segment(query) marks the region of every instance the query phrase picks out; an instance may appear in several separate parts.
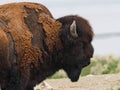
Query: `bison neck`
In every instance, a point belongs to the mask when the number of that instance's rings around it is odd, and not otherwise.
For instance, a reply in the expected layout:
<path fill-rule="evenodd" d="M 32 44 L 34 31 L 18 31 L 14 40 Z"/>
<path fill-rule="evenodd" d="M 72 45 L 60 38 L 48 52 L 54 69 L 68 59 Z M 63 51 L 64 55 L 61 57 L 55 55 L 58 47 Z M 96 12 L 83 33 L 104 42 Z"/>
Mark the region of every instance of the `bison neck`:
<path fill-rule="evenodd" d="M 37 68 L 33 66 L 31 70 L 31 75 L 30 80 L 36 83 L 39 83 L 46 79 L 48 77 L 52 75 L 57 71 L 61 69 L 61 67 L 62 67 L 60 63 L 61 63 L 62 58 L 62 54 L 61 51 L 54 53 L 50 54 L 52 55 L 47 56 L 45 55 L 47 54 L 43 55 L 42 59 L 43 57 L 43 63 L 40 58 L 39 63 L 39 67 Z"/>

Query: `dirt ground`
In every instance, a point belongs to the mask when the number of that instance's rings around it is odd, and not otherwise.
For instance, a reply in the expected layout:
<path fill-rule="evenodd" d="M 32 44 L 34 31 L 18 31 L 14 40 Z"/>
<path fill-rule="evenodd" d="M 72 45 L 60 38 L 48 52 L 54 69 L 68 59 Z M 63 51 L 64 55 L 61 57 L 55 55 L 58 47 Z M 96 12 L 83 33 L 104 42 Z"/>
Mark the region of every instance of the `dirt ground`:
<path fill-rule="evenodd" d="M 47 87 L 42 84 L 38 85 L 35 90 L 120 90 L 120 74 L 109 74 L 107 75 L 89 75 L 84 77 L 80 77 L 79 81 L 77 82 L 72 83 L 69 79 L 50 79 L 44 81 L 47 82 L 48 85 L 49 83 L 48 87 Z M 41 88 L 39 86 L 43 87 L 40 89 L 37 88 Z"/>

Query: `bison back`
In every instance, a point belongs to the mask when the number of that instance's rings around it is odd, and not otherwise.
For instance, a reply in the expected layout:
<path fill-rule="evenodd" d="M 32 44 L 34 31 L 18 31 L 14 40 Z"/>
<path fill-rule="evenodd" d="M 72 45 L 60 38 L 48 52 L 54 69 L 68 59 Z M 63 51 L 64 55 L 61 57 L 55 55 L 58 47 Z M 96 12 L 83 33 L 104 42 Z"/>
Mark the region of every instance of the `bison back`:
<path fill-rule="evenodd" d="M 9 65 L 9 68 L 15 64 L 16 65 L 18 65 L 18 67 L 22 68 L 22 72 L 26 72 L 25 70 L 27 69 L 30 64 L 36 62 L 40 56 L 41 54 L 40 48 L 41 50 L 43 47 L 43 40 L 45 37 L 43 29 L 41 24 L 39 22 L 38 24 L 39 15 L 40 13 L 44 13 L 50 17 L 52 18 L 52 16 L 48 9 L 44 6 L 40 4 L 32 3 L 12 3 L 10 4 L 1 5 L 0 8 L 0 67 L 1 69 L 6 67 L 7 69 Z"/>

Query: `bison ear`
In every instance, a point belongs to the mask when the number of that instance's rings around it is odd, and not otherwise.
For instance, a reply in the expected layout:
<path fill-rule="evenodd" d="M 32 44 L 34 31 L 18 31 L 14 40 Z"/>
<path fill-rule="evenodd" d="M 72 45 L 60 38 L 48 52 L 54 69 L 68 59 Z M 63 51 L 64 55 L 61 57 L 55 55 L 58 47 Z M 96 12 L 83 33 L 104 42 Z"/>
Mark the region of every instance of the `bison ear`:
<path fill-rule="evenodd" d="M 76 28 L 76 21 L 74 20 L 70 26 L 70 32 L 73 37 L 78 37 L 78 36 Z"/>

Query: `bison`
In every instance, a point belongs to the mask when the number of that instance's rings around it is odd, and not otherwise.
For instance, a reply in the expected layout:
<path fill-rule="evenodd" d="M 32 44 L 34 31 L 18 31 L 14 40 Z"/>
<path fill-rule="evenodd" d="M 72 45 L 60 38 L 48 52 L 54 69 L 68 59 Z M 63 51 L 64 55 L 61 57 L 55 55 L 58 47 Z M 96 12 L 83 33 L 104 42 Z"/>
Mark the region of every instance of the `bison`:
<path fill-rule="evenodd" d="M 77 81 L 81 72 L 82 68 L 90 64 L 90 58 L 92 58 L 94 50 L 91 44 L 94 34 L 90 25 L 87 20 L 81 17 L 76 15 L 72 15 L 66 16 L 56 19 L 53 18 L 53 17 L 47 8 L 41 4 L 35 3 L 26 2 L 22 2 L 20 3 L 13 3 L 2 5 L 0 7 L 0 82 L 1 90 L 33 90 L 33 87 L 44 80 L 49 76 L 53 75 L 57 70 L 63 69 L 71 80 L 73 82 Z"/>

